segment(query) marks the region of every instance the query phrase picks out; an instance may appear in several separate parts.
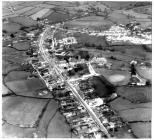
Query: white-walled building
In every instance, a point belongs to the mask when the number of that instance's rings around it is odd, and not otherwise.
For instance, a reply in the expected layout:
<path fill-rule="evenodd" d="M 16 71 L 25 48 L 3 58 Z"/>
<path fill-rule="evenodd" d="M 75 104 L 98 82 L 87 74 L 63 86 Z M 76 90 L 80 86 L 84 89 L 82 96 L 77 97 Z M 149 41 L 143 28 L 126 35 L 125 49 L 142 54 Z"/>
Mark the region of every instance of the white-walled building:
<path fill-rule="evenodd" d="M 76 38 L 74 37 L 66 37 L 68 38 L 64 38 L 60 40 L 57 40 L 56 42 L 63 45 L 67 45 L 76 44 L 77 42 Z"/>

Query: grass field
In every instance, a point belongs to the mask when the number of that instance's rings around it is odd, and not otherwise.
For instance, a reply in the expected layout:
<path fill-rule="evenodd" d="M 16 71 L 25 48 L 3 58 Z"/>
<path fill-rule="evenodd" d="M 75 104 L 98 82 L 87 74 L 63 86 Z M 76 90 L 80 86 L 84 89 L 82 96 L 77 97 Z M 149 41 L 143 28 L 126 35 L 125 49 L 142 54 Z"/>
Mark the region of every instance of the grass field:
<path fill-rule="evenodd" d="M 18 64 L 11 64 L 10 62 L 3 60 L 2 63 L 2 74 L 6 74 L 11 71 L 14 70 L 20 69 L 20 65 Z"/>
<path fill-rule="evenodd" d="M 132 19 L 128 19 L 126 15 L 119 13 L 115 11 L 113 12 L 108 15 L 108 19 L 117 24 L 124 24 L 124 25 L 128 24 L 131 20 Z"/>
<path fill-rule="evenodd" d="M 19 31 L 22 26 L 16 23 L 4 23 L 3 26 L 3 30 L 7 31 L 9 33 L 14 33 Z"/>
<path fill-rule="evenodd" d="M 7 82 L 19 80 L 26 80 L 29 75 L 31 75 L 31 73 L 30 72 L 20 71 L 13 71 L 9 73 L 4 79 L 5 82 Z"/>
<path fill-rule="evenodd" d="M 32 91 L 44 88 L 46 88 L 46 86 L 43 81 L 37 78 L 33 78 L 35 79 L 25 80 L 20 80 L 8 82 L 6 82 L 6 84 L 10 89 L 16 93 L 21 92 L 25 92 Z"/>
<path fill-rule="evenodd" d="M 70 28 L 87 28 L 91 30 L 105 30 L 111 27 L 113 24 L 112 22 L 106 19 L 103 18 L 105 17 L 95 16 L 88 16 L 90 17 L 86 17 L 74 20 L 67 22 L 66 22 L 64 26 Z"/>
<path fill-rule="evenodd" d="M 147 14 L 137 13 L 131 9 L 132 10 L 128 10 L 122 11 L 123 14 L 128 15 L 129 13 L 129 15 L 134 17 L 135 18 L 140 18 L 144 19 L 148 18 L 148 15 Z"/>
<path fill-rule="evenodd" d="M 21 25 L 26 27 L 35 26 L 37 25 L 37 21 L 33 20 L 32 19 L 28 17 L 19 16 L 17 17 L 10 17 L 9 20 L 11 22 L 21 24 Z"/>
<path fill-rule="evenodd" d="M 36 7 L 38 8 L 33 8 L 33 9 L 28 11 L 23 14 L 24 16 L 28 16 L 32 15 L 36 13 L 42 9 L 41 7 Z"/>
<path fill-rule="evenodd" d="M 54 12 L 52 13 L 46 17 L 51 23 L 55 23 L 65 21 L 65 20 L 70 18 L 71 17 L 67 14 L 58 12 Z"/>
<path fill-rule="evenodd" d="M 152 17 L 150 20 L 150 16 L 147 14 L 142 13 L 138 13 L 131 9 L 132 10 L 123 11 L 123 14 L 132 16 L 132 21 L 136 21 L 140 23 L 141 25 L 140 26 L 145 29 L 146 28 L 151 26 L 152 24 L 151 23 Z"/>
<path fill-rule="evenodd" d="M 17 64 L 24 63 L 26 58 L 28 57 L 17 55 L 12 55 L 10 56 L 3 56 L 3 60 L 7 61 L 12 64 Z"/>
<path fill-rule="evenodd" d="M 28 50 L 30 47 L 30 43 L 26 41 L 22 41 L 24 42 L 20 42 L 13 44 L 13 48 L 17 49 L 18 50 L 25 51 L 23 50 Z"/>
<path fill-rule="evenodd" d="M 120 46 L 112 46 L 111 49 L 112 47 L 115 51 L 116 52 L 122 52 L 120 53 L 124 54 L 134 57 L 135 56 L 141 58 L 147 59 L 152 58 L 151 53 L 152 52 L 147 52 L 149 51 L 145 50 L 144 46 L 143 48 L 142 45 L 135 46 L 135 45 L 122 46 L 118 45 Z M 114 55 L 114 52 L 113 53 Z"/>
<path fill-rule="evenodd" d="M 128 7 L 131 3 L 132 5 L 132 2 L 120 2 L 120 0 L 117 4 L 117 2 L 109 1 L 106 1 L 102 2 L 102 3 L 113 9 L 120 9 Z M 134 3 L 135 5 L 135 2 Z"/>
<path fill-rule="evenodd" d="M 146 55 L 146 58 L 144 58 L 138 55 L 134 55 L 133 53 L 133 55 L 130 53 L 126 53 L 128 52 L 124 50 L 126 49 L 122 50 L 125 52 L 115 51 L 110 51 L 104 50 L 106 51 L 102 50 L 97 50 L 93 48 L 87 48 L 83 47 L 79 49 L 82 50 L 87 51 L 89 52 L 97 56 L 97 55 L 101 55 L 103 57 L 110 58 L 112 56 L 116 58 L 118 60 L 119 60 L 130 63 L 131 61 L 135 59 L 136 60 L 140 62 L 141 62 L 145 59 L 149 60 L 149 59 L 153 58 L 151 56 L 153 55 L 149 53 L 146 53 L 149 55 Z M 124 45 L 123 47 L 125 47 Z M 145 53 L 144 51 L 143 53 Z M 141 52 L 142 54 L 142 51 Z"/>
<path fill-rule="evenodd" d="M 20 7 L 20 9 L 15 10 L 15 13 L 19 15 L 21 15 L 28 11 L 32 10 L 34 8 L 32 6 L 28 7 L 23 6 L 25 7 Z"/>
<path fill-rule="evenodd" d="M 38 18 L 42 18 L 44 15 L 50 11 L 50 9 L 43 9 L 41 10 L 36 13 L 32 15 L 31 16 L 32 19 L 35 20 Z"/>
<path fill-rule="evenodd" d="M 148 15 L 152 15 L 152 6 L 141 6 L 143 7 L 138 7 L 131 9 L 137 13 L 148 14 Z"/>
<path fill-rule="evenodd" d="M 144 87 L 140 86 L 142 87 L 138 86 L 134 86 L 132 87 L 126 86 L 120 86 L 122 87 L 118 87 L 117 90 L 117 94 L 123 97 L 124 97 L 132 102 L 138 102 L 138 101 L 146 103 L 145 102 L 153 101 L 152 100 L 152 90 L 151 92 L 152 88 L 151 87 L 147 87 L 143 86 Z"/>

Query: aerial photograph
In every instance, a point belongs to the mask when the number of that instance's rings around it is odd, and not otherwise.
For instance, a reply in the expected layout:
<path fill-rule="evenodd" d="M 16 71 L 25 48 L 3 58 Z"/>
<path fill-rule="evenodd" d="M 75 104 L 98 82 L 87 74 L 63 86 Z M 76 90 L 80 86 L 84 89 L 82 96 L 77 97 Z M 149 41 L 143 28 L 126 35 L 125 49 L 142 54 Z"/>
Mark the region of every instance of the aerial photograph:
<path fill-rule="evenodd" d="M 25 1 L 17 1 L 2 1 L 2 99 L 2 116 L 1 120 L 2 124 L 2 138 L 71 138 L 120 139 L 152 138 L 152 54 L 152 1 Z"/>

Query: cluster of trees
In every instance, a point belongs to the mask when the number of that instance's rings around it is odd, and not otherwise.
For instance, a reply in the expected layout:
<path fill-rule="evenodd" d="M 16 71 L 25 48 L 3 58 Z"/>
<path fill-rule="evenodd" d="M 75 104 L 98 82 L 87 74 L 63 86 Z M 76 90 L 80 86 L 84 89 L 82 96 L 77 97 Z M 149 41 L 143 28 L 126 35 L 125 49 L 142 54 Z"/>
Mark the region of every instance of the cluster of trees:
<path fill-rule="evenodd" d="M 77 74 L 80 75 L 84 75 L 82 74 L 88 73 L 88 67 L 84 64 L 77 64 L 73 69 L 68 71 L 68 75 L 71 76 L 73 76 Z"/>
<path fill-rule="evenodd" d="M 102 12 L 101 8 L 97 7 L 95 7 L 91 6 L 87 9 L 98 16 L 103 16 L 105 19 L 108 18 L 109 14 L 109 11 L 105 8 Z"/>

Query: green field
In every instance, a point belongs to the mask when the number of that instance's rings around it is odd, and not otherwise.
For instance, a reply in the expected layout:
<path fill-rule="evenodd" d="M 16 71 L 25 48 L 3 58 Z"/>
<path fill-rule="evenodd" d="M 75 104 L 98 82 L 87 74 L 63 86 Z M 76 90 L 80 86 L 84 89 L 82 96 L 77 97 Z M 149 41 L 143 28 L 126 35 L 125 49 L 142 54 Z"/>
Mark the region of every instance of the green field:
<path fill-rule="evenodd" d="M 152 6 L 141 6 L 143 7 L 139 7 L 133 8 L 133 12 L 134 10 L 135 12 L 145 14 L 152 15 Z"/>
<path fill-rule="evenodd" d="M 20 71 L 13 71 L 9 73 L 8 73 L 6 77 L 4 79 L 5 82 L 7 82 L 19 80 L 26 80 L 29 75 L 30 77 L 31 73 L 30 72 Z"/>
<path fill-rule="evenodd" d="M 20 42 L 13 44 L 13 48 L 14 48 L 18 50 L 24 51 L 29 49 L 30 47 L 30 42 L 26 41 L 22 41 L 24 42 Z"/>
<path fill-rule="evenodd" d="M 46 17 L 49 21 L 51 23 L 63 22 L 64 21 L 70 18 L 71 17 L 67 14 L 60 12 L 54 12 L 52 13 Z"/>
<path fill-rule="evenodd" d="M 7 23 L 3 24 L 2 28 L 3 26 L 3 30 L 7 31 L 9 33 L 14 33 L 19 32 L 22 26 L 20 24 L 14 23 Z"/>
<path fill-rule="evenodd" d="M 126 15 L 119 13 L 115 11 L 109 14 L 107 19 L 108 19 L 117 24 L 124 24 L 124 25 L 128 24 L 131 20 L 132 19 L 128 19 Z"/>
<path fill-rule="evenodd" d="M 35 26 L 37 25 L 37 21 L 30 19 L 32 18 L 21 16 L 17 16 L 19 17 L 10 17 L 9 20 L 11 22 L 21 24 L 21 25 L 26 27 Z"/>
<path fill-rule="evenodd" d="M 88 28 L 90 30 L 105 30 L 110 28 L 113 24 L 112 22 L 106 19 L 103 18 L 105 17 L 97 16 L 88 16 L 90 17 L 85 17 L 70 21 L 66 22 L 64 26 L 64 27 L 71 28 Z"/>
<path fill-rule="evenodd" d="M 16 93 L 25 92 L 34 91 L 40 89 L 46 88 L 46 86 L 43 81 L 37 78 L 32 78 L 34 79 L 26 80 L 20 80 L 7 82 L 5 83 L 10 89 Z"/>
<path fill-rule="evenodd" d="M 140 86 L 142 87 L 133 86 L 135 87 L 124 86 L 120 86 L 122 87 L 118 87 L 117 90 L 117 94 L 120 95 L 120 96 L 125 98 L 131 101 L 132 102 L 138 102 L 142 103 L 142 102 L 146 103 L 147 102 L 151 102 L 152 100 L 152 89 L 151 87 L 147 87 L 143 86 L 144 87 Z"/>

